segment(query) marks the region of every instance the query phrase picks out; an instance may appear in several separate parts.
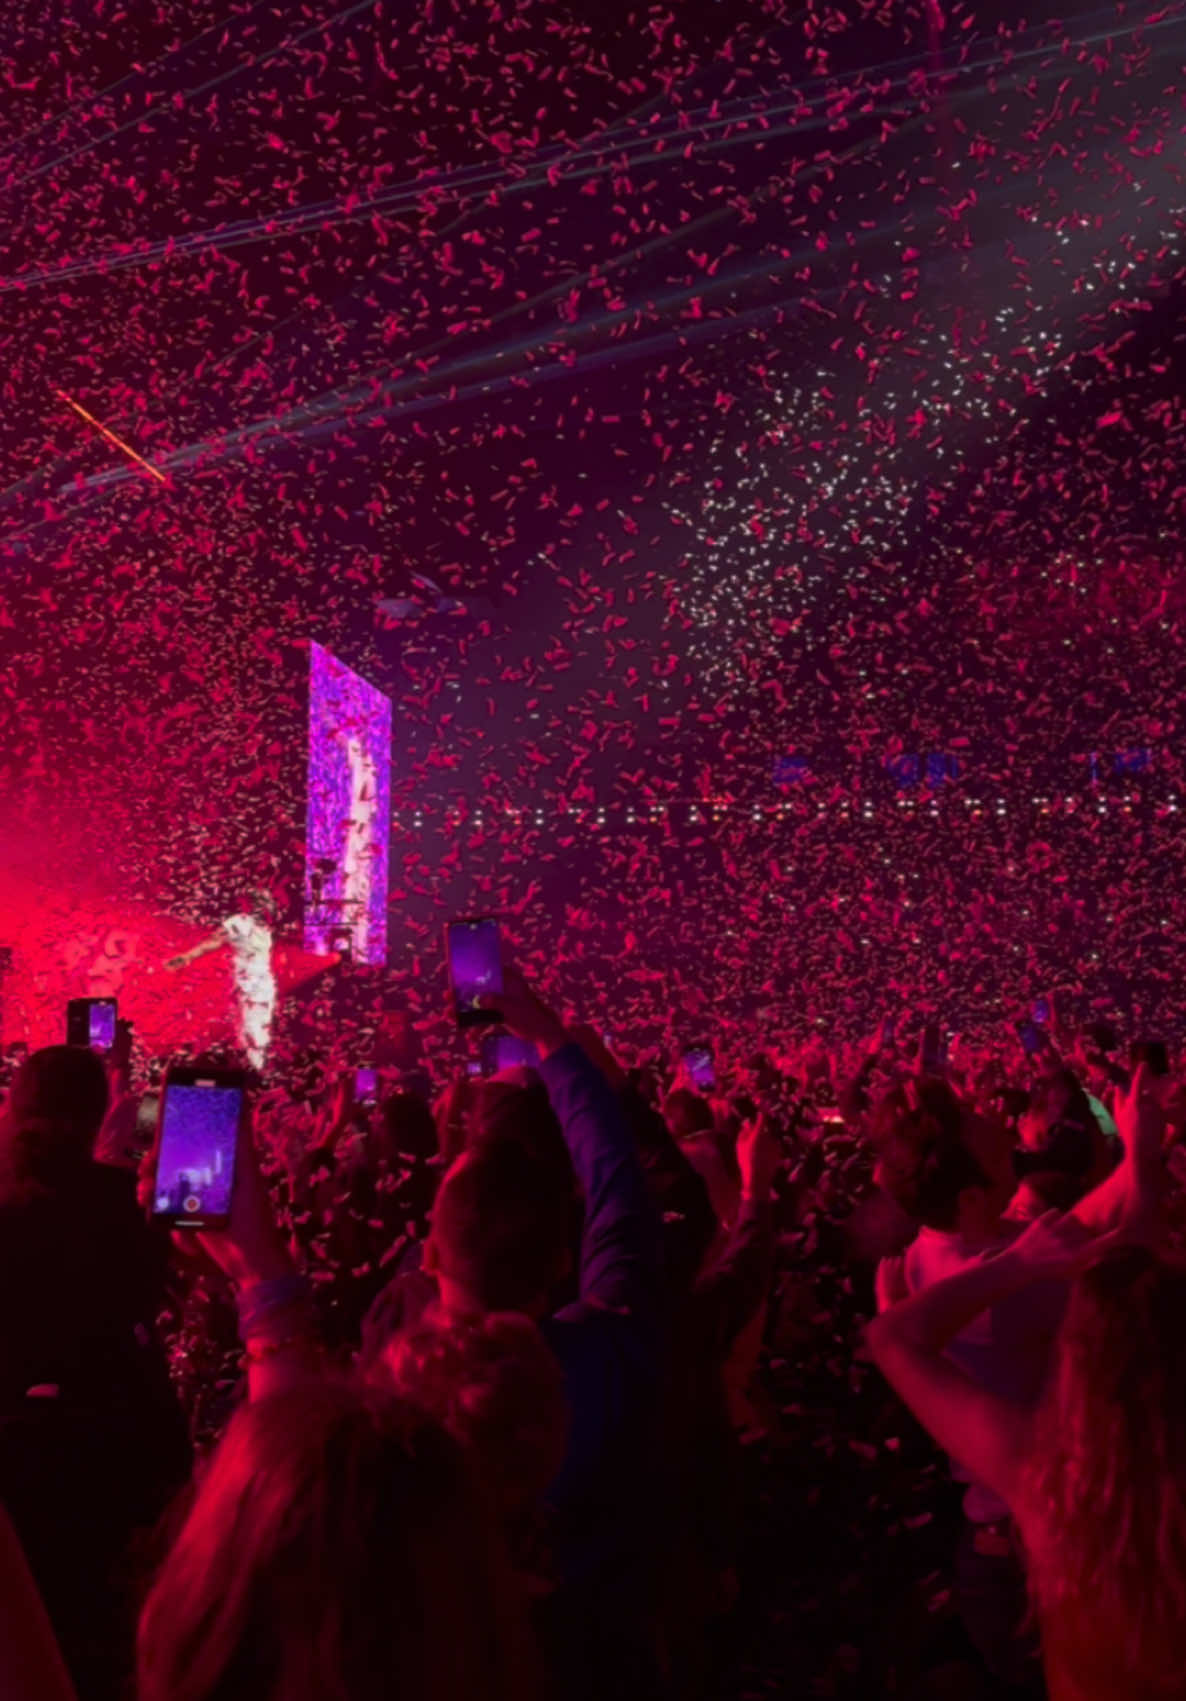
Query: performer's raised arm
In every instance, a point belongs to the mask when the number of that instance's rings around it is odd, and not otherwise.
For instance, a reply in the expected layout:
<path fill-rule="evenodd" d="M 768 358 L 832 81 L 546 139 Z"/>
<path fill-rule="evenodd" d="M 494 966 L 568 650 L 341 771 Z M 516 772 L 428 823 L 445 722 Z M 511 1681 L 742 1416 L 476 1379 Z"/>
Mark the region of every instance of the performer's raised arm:
<path fill-rule="evenodd" d="M 177 970 L 187 966 L 204 956 L 221 948 L 228 943 L 226 932 L 220 931 L 186 952 L 167 961 L 164 966 L 168 970 Z"/>

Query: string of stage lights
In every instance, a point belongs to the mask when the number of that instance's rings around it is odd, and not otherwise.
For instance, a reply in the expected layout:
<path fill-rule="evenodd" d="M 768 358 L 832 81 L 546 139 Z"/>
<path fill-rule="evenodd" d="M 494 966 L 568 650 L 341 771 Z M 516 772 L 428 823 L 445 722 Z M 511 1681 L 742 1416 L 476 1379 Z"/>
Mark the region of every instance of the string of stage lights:
<path fill-rule="evenodd" d="M 1111 794 L 1095 786 L 1083 794 L 1036 794 L 1026 798 L 984 797 L 935 791 L 918 795 L 899 794 L 893 797 L 805 796 L 758 804 L 726 799 L 680 798 L 634 803 L 618 801 L 564 808 L 491 804 L 488 799 L 474 807 L 445 804 L 430 808 L 422 805 L 396 810 L 392 816 L 393 830 L 438 829 L 454 832 L 469 825 L 478 830 L 510 825 L 563 830 L 573 825 L 616 831 L 625 826 L 676 826 L 696 828 L 733 821 L 772 825 L 783 820 L 789 825 L 806 817 L 833 817 L 870 822 L 880 818 L 909 816 L 991 822 L 1005 819 L 1080 820 L 1109 816 L 1129 818 L 1150 813 L 1162 819 L 1186 812 L 1181 794 L 1171 790 L 1155 796 L 1144 790 Z"/>

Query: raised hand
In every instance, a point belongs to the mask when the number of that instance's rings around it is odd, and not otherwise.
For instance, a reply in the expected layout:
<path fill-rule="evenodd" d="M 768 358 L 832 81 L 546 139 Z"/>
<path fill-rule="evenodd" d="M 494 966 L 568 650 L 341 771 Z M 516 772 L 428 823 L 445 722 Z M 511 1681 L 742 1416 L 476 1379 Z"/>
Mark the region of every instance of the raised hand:
<path fill-rule="evenodd" d="M 1075 1216 L 1051 1210 L 1035 1220 L 1008 1250 L 1007 1257 L 1023 1271 L 1027 1280 L 1070 1279 L 1126 1237 L 1118 1230 L 1095 1236 Z"/>
<path fill-rule="evenodd" d="M 743 1196 L 748 1199 L 764 1200 L 768 1198 L 780 1163 L 781 1153 L 777 1139 L 766 1116 L 760 1112 L 744 1124 L 737 1140 L 737 1156 L 741 1174 Z"/>
<path fill-rule="evenodd" d="M 291 1274 L 294 1267 L 274 1217 L 270 1199 L 259 1169 L 249 1107 L 245 1107 L 236 1161 L 236 1173 L 229 1221 L 225 1230 L 200 1230 L 194 1236 L 207 1254 L 240 1288 Z M 188 1231 L 182 1231 L 174 1238 L 182 1238 Z"/>
<path fill-rule="evenodd" d="M 880 1315 L 909 1296 L 905 1272 L 905 1258 L 901 1254 L 882 1258 L 878 1263 L 875 1278 L 875 1294 L 877 1310 Z"/>
<path fill-rule="evenodd" d="M 559 1049 L 567 1042 L 568 1034 L 558 1015 L 536 995 L 518 970 L 509 966 L 504 969 L 504 990 L 500 993 L 485 995 L 480 1001 L 483 1006 L 499 1012 L 507 1028 L 514 1034 L 534 1044 L 542 1060 Z"/>
<path fill-rule="evenodd" d="M 1137 1065 L 1127 1092 L 1118 1092 L 1114 1108 L 1114 1116 L 1121 1139 L 1132 1162 L 1141 1167 L 1147 1166 L 1160 1155 L 1165 1135 L 1166 1117 L 1162 1104 L 1152 1089 L 1152 1080 L 1146 1062 Z"/>

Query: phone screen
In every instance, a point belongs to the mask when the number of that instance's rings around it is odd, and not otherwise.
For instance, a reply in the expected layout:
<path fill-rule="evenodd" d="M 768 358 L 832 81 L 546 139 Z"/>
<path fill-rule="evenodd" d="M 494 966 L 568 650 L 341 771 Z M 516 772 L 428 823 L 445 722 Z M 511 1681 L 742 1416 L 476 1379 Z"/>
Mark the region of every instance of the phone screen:
<path fill-rule="evenodd" d="M 531 1042 L 510 1034 L 490 1034 L 483 1037 L 481 1049 L 483 1072 L 487 1074 L 497 1074 L 510 1069 L 520 1068 L 537 1069 L 540 1061 L 537 1049 Z"/>
<path fill-rule="evenodd" d="M 362 1102 L 374 1100 L 377 1094 L 378 1082 L 378 1075 L 376 1070 L 372 1068 L 359 1068 L 355 1074 L 355 1097 Z"/>
<path fill-rule="evenodd" d="M 117 1009 L 116 1000 L 97 1000 L 92 1000 L 89 1015 L 89 1043 L 95 1050 L 110 1051 L 114 1048 L 116 1037 Z"/>
<path fill-rule="evenodd" d="M 115 1047 L 117 1024 L 117 1000 L 113 998 L 80 998 L 69 1001 L 67 1008 L 67 1043 L 71 1045 L 88 1046 L 98 1051 L 109 1052 Z"/>
<path fill-rule="evenodd" d="M 1032 1020 L 1020 1023 L 1017 1030 L 1022 1047 L 1028 1056 L 1035 1056 L 1043 1050 L 1047 1043 L 1046 1036 L 1041 1026 Z"/>
<path fill-rule="evenodd" d="M 160 1138 L 152 1211 L 154 1217 L 185 1227 L 198 1228 L 223 1225 L 229 1219 L 244 1098 L 244 1082 L 241 1073 L 186 1070 L 167 1077 L 161 1108 Z"/>
<path fill-rule="evenodd" d="M 492 918 L 468 918 L 449 923 L 447 931 L 447 952 L 456 1019 L 461 1026 L 501 1021 L 501 1014 L 495 1009 L 478 1007 L 480 997 L 500 994 L 503 990 L 501 946 L 498 922 Z"/>
<path fill-rule="evenodd" d="M 683 1066 L 689 1078 L 696 1087 L 703 1091 L 712 1090 L 716 1084 L 716 1079 L 711 1048 L 707 1045 L 698 1045 L 687 1050 L 683 1056 Z"/>
<path fill-rule="evenodd" d="M 1034 1005 L 1031 1014 L 1031 1021 L 1039 1027 L 1047 1025 L 1050 1020 L 1050 1005 L 1048 999 L 1039 999 Z"/>

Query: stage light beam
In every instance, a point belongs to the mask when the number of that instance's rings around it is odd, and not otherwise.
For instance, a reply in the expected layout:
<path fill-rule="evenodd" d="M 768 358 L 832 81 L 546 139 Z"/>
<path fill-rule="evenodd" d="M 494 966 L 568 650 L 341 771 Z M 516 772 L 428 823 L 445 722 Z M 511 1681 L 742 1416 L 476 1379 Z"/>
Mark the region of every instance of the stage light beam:
<path fill-rule="evenodd" d="M 62 390 L 55 390 L 55 395 L 67 404 L 85 421 L 96 428 L 104 437 L 122 451 L 132 460 L 163 485 L 167 480 L 166 475 L 143 458 L 131 447 Z"/>

